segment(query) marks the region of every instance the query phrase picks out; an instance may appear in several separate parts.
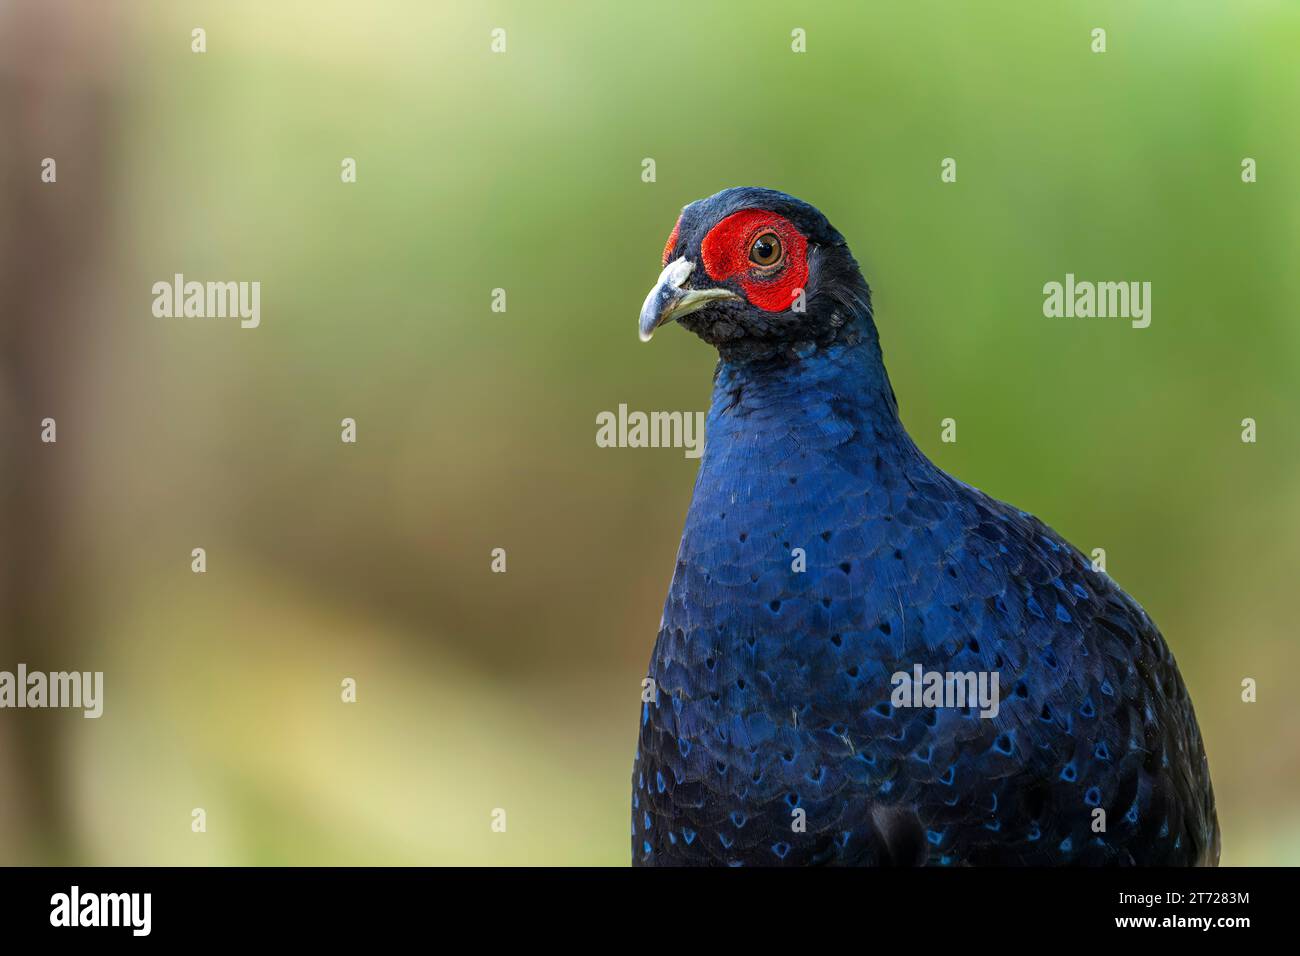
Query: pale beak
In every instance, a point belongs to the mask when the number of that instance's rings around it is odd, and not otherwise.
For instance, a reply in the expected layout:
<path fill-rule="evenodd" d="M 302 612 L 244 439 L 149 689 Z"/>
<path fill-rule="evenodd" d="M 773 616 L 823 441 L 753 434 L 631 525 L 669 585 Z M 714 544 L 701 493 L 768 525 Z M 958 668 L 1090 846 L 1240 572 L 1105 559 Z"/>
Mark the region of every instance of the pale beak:
<path fill-rule="evenodd" d="M 696 265 L 682 256 L 665 267 L 655 285 L 645 299 L 639 318 L 639 331 L 642 342 L 650 340 L 655 330 L 663 324 L 699 310 L 713 302 L 728 299 L 739 299 L 738 295 L 724 288 L 714 288 L 698 290 L 682 288 Z"/>

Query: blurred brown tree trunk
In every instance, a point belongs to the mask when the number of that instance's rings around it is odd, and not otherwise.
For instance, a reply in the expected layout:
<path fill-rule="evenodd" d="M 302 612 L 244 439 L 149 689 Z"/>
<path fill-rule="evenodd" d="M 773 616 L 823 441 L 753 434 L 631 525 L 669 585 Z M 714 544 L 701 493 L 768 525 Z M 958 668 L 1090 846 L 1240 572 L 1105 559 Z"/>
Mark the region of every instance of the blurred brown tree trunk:
<path fill-rule="evenodd" d="M 13 671 L 20 661 L 35 669 L 82 669 L 80 627 L 86 610 L 73 587 L 78 487 L 92 480 L 77 421 L 84 402 L 94 310 L 87 308 L 109 207 L 107 150 L 116 82 L 115 6 L 106 2 L 0 2 L 0 670 Z M 0 864 L 76 862 L 74 798 L 59 737 L 62 713 L 0 710 Z M 41 443 L 41 421 L 48 416 L 57 420 L 57 444 Z M 57 182 L 41 182 L 42 162 L 48 156 L 57 162 Z"/>

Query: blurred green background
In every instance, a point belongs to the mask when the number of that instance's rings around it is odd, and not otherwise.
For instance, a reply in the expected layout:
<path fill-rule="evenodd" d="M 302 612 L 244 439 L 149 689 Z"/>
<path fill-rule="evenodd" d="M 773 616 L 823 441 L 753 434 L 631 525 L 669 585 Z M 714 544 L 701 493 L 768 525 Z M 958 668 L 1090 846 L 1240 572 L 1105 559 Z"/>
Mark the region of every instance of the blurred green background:
<path fill-rule="evenodd" d="M 697 464 L 674 449 L 597 449 L 594 416 L 604 409 L 704 409 L 715 355 L 680 329 L 639 345 L 634 320 L 680 206 L 731 184 L 773 185 L 818 205 L 847 237 L 873 286 L 883 347 L 905 421 L 925 452 L 964 480 L 1042 517 L 1085 551 L 1104 546 L 1110 573 L 1145 605 L 1169 639 L 1197 705 L 1220 805 L 1224 864 L 1300 862 L 1300 715 L 1294 581 L 1300 553 L 1300 323 L 1299 8 L 1291 2 L 1028 3 L 659 3 L 0 2 L 0 424 L 1 668 L 105 670 L 105 714 L 0 711 L 0 863 L 155 864 L 624 864 L 639 693 Z M 1067 274 L 1153 282 L 1153 324 L 1043 318 L 1041 287 Z M 151 285 L 178 272 L 194 280 L 260 280 L 262 324 L 153 318 Z M 39 443 L 39 421 L 57 418 L 58 445 Z M 939 442 L 940 419 L 957 418 L 959 442 Z M 1240 703 L 1241 678 L 1259 680 L 1259 702 Z M 341 418 L 357 419 L 359 443 L 339 442 Z M 58 184 L 39 182 L 44 156 L 58 159 Z M 939 162 L 957 158 L 958 182 L 940 184 Z M 1239 441 L 1245 416 L 1260 423 L 1257 445 Z M 1259 182 L 1241 183 L 1241 158 L 1258 160 Z M 357 679 L 358 703 L 340 703 L 339 682 Z M 1092 28 L 1108 30 L 1108 53 L 1090 52 Z M 208 573 L 190 572 L 193 547 L 207 548 Z M 340 183 L 342 158 L 357 159 L 358 182 Z M 495 547 L 507 549 L 508 573 L 489 573 Z M 207 53 L 190 52 L 192 28 L 207 30 Z M 193 807 L 207 810 L 207 833 L 190 832 Z M 507 289 L 508 312 L 490 311 L 492 289 Z M 495 27 L 508 31 L 505 54 L 489 51 Z M 793 28 L 806 30 L 807 53 L 790 51 Z M 506 834 L 489 829 L 496 807 L 508 811 Z M 642 182 L 642 159 L 656 160 L 657 181 Z"/>

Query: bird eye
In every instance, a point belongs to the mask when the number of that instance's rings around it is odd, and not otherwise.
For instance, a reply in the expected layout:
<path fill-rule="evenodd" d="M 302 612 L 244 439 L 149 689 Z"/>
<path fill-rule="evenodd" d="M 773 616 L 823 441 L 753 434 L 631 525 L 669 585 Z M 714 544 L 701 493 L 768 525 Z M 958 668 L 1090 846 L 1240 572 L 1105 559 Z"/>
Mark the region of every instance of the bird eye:
<path fill-rule="evenodd" d="M 751 246 L 749 255 L 752 262 L 760 266 L 770 266 L 775 264 L 780 260 L 782 253 L 781 243 L 777 235 L 772 232 L 765 232 L 756 238 Z"/>

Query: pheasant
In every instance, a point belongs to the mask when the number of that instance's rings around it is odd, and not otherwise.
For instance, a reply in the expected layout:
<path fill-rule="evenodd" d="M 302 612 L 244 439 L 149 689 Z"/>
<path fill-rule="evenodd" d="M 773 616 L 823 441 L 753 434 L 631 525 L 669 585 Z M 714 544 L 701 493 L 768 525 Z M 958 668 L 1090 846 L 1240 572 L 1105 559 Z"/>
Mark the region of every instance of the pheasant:
<path fill-rule="evenodd" d="M 1207 760 L 1191 700 L 1167 644 L 1140 604 L 1043 522 L 950 476 L 923 455 L 904 429 L 882 358 L 868 286 L 843 238 L 817 209 L 781 192 L 745 186 L 686 205 L 665 246 L 663 269 L 639 316 L 641 339 L 673 320 L 718 350 L 706 442 L 647 678 L 632 779 L 631 855 L 635 865 L 1216 865 L 1220 839 Z M 998 691 L 991 702 L 973 691 L 977 686 Z"/>

